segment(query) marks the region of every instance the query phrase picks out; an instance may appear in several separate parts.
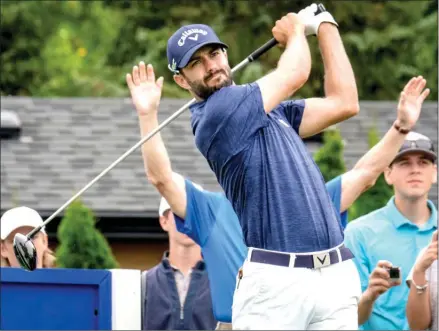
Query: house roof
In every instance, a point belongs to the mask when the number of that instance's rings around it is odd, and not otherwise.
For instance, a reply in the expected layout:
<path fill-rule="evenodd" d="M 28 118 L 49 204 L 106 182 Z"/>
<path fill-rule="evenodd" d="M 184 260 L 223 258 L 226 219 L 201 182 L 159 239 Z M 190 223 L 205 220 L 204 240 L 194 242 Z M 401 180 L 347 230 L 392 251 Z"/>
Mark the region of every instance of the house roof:
<path fill-rule="evenodd" d="M 25 205 L 47 213 L 55 211 L 91 180 L 137 142 L 140 138 L 137 116 L 130 99 L 71 98 L 51 99 L 16 97 L 1 97 L 1 109 L 15 112 L 23 125 L 20 139 L 1 139 L 1 209 L 5 210 L 17 205 Z M 84 193 L 81 198 L 97 215 L 114 214 L 122 215 L 157 216 L 159 195 L 146 178 L 139 148 Z M 174 170 L 188 177 L 208 190 L 217 191 L 221 189 L 206 162 L 195 147 L 189 121 L 190 113 L 186 111 L 165 128 L 162 133 Z M 367 151 L 367 131 L 375 121 L 381 137 L 395 119 L 395 102 L 361 102 L 361 114 L 338 125 L 346 142 L 345 157 L 348 169 Z M 432 138 L 437 147 L 437 124 L 438 111 L 436 103 L 426 102 L 417 129 Z M 189 100 L 163 99 L 159 115 L 160 123 Z M 437 185 L 432 190 L 432 198 L 437 206 Z M 316 149 L 316 145 L 310 145 L 311 152 Z"/>

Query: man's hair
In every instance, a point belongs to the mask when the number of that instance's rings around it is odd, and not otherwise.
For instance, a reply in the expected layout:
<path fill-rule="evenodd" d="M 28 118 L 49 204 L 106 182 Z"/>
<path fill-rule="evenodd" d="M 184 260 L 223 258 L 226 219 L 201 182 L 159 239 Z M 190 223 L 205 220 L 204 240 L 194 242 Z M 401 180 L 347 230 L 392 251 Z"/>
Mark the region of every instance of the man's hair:
<path fill-rule="evenodd" d="M 163 213 L 162 217 L 163 217 L 167 218 L 169 214 L 169 212 L 172 210 L 170 208 L 166 209 Z"/>

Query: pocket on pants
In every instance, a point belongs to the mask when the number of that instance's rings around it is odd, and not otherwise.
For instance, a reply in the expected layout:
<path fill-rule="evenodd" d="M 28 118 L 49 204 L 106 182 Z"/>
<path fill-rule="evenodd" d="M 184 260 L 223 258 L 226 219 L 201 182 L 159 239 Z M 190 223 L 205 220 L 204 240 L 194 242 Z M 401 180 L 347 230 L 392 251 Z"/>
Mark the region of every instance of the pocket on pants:
<path fill-rule="evenodd" d="M 346 289 L 350 292 L 347 292 L 356 299 L 357 305 L 359 302 L 362 294 L 361 281 L 359 273 L 357 268 L 353 260 L 352 259 L 347 261 L 342 262 L 343 266 L 346 268 L 345 274 L 347 278 L 345 284 L 344 282 Z"/>
<path fill-rule="evenodd" d="M 247 314 L 251 307 L 255 302 L 255 301 L 260 294 L 263 287 L 259 277 L 257 277 L 257 270 L 254 270 L 253 266 L 247 265 L 247 261 L 240 270 L 237 275 L 235 289 L 232 306 L 232 319 L 242 314 Z"/>

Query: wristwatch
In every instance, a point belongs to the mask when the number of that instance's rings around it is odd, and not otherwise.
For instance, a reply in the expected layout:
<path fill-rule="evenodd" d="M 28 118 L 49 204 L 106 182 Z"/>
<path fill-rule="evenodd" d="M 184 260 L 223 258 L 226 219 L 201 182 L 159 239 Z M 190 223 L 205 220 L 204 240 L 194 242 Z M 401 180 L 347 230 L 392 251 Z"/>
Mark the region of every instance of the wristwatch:
<path fill-rule="evenodd" d="M 413 279 L 412 280 L 412 284 L 416 287 L 417 291 L 417 294 L 421 294 L 424 293 L 428 286 L 428 281 L 426 281 L 426 283 L 424 285 L 420 286 L 415 283 Z"/>

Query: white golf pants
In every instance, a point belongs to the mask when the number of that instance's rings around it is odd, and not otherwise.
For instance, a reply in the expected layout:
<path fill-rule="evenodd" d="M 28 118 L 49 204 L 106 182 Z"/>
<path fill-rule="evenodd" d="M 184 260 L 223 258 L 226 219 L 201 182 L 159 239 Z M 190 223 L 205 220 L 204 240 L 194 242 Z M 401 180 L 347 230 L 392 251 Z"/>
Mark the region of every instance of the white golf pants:
<path fill-rule="evenodd" d="M 359 274 L 352 259 L 337 263 L 317 269 L 287 267 L 261 263 L 251 262 L 248 256 L 241 269 L 242 277 L 238 274 L 234 296 L 232 318 L 233 329 L 248 330 L 352 330 L 358 330 L 358 304 L 361 294 L 361 288 Z M 250 257 L 252 249 L 248 249 Z"/>

